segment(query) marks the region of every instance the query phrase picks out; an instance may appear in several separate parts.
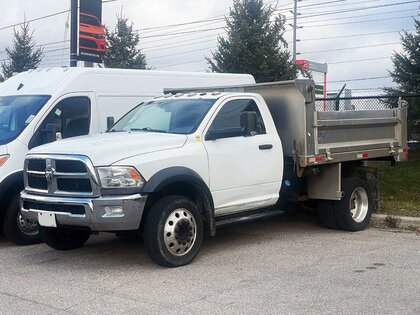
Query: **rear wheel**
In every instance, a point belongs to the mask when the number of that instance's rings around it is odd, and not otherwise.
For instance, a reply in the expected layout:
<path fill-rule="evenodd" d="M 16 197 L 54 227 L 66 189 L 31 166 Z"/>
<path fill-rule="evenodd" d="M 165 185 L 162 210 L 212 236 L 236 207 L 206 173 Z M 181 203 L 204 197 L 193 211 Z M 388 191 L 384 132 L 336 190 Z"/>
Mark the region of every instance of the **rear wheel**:
<path fill-rule="evenodd" d="M 91 233 L 89 231 L 70 228 L 64 227 L 50 228 L 39 226 L 39 232 L 42 240 L 49 246 L 55 249 L 60 250 L 67 250 L 76 249 L 82 247 L 86 243 L 89 238 Z"/>
<path fill-rule="evenodd" d="M 147 214 L 144 227 L 144 239 L 145 245 L 150 256 L 157 264 L 168 267 L 176 267 L 188 264 L 195 258 L 201 246 L 203 238 L 203 221 L 200 212 L 194 203 L 189 199 L 182 196 L 169 196 L 163 198 L 154 204 Z"/>
<path fill-rule="evenodd" d="M 22 217 L 20 210 L 20 195 L 16 194 L 11 200 L 8 205 L 6 209 L 4 224 L 3 229 L 4 235 L 11 241 L 18 245 L 31 245 L 36 244 L 42 242 L 37 228 L 37 221 L 27 220 Z"/>
<path fill-rule="evenodd" d="M 366 181 L 359 178 L 346 178 L 342 180 L 342 189 L 344 193 L 343 198 L 339 201 L 334 202 L 334 211 L 337 224 L 340 229 L 351 231 L 360 231 L 364 229 L 368 226 L 373 210 L 373 200 L 371 191 Z"/>

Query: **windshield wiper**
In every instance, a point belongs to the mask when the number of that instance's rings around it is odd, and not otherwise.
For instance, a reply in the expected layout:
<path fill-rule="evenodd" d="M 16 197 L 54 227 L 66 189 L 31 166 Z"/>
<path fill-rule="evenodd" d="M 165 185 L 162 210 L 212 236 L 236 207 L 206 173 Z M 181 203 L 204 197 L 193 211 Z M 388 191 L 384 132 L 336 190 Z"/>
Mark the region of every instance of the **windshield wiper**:
<path fill-rule="evenodd" d="M 149 127 L 145 127 L 143 128 L 131 128 L 130 131 L 143 131 L 152 132 L 163 133 L 167 133 L 167 131 L 163 130 L 154 129 Z"/>
<path fill-rule="evenodd" d="M 111 129 L 113 130 L 109 130 L 106 132 L 127 132 L 124 130 L 119 130 Z"/>

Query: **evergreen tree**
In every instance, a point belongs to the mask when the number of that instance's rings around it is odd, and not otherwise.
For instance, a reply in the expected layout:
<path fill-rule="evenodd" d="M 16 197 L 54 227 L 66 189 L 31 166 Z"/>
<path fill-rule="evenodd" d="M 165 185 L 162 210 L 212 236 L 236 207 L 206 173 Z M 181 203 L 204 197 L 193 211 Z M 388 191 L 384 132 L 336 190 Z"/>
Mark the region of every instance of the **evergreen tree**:
<path fill-rule="evenodd" d="M 107 40 L 107 50 L 104 57 L 104 61 L 105 67 L 112 68 L 141 69 L 146 69 L 146 56 L 137 47 L 140 41 L 139 36 L 133 29 L 133 24 L 128 24 L 128 18 L 126 18 L 122 16 L 117 16 L 117 23 L 114 32 L 111 32 L 106 28 Z"/>
<path fill-rule="evenodd" d="M 397 88 L 385 88 L 386 93 L 389 95 L 414 94 L 420 95 L 420 20 L 415 19 L 415 31 L 411 33 L 404 31 L 401 37 L 401 41 L 403 49 L 402 53 L 394 52 L 393 56 L 392 56 L 393 68 L 389 73 L 395 83 L 397 83 Z M 408 111 L 408 124 L 409 134 L 413 137 L 420 137 L 420 97 L 414 98 L 407 98 L 410 105 Z M 396 107 L 397 105 L 395 101 L 391 106 Z"/>
<path fill-rule="evenodd" d="M 43 56 L 43 49 L 39 48 L 35 49 L 36 43 L 33 38 L 33 32 L 30 32 L 29 23 L 25 23 L 21 25 L 21 30 L 17 32 L 14 28 L 13 47 L 11 48 L 6 48 L 6 52 L 8 61 L 2 63 L 2 75 L 0 75 L 0 82 L 2 78 L 6 79 L 12 76 L 14 72 L 23 72 L 28 70 L 37 68 L 42 60 Z"/>
<path fill-rule="evenodd" d="M 263 0 L 234 0 L 233 8 L 231 8 L 229 17 L 226 17 L 227 29 L 227 37 L 218 36 L 218 47 L 216 51 L 212 53 L 212 58 L 206 58 L 212 72 L 249 73 L 253 75 L 257 82 L 263 82 L 294 79 L 297 74 L 296 68 L 292 61 L 290 53 L 287 49 L 287 43 L 283 37 L 285 29 L 285 17 L 281 15 L 277 15 L 272 19 L 275 10 L 273 7 L 264 5 Z"/>

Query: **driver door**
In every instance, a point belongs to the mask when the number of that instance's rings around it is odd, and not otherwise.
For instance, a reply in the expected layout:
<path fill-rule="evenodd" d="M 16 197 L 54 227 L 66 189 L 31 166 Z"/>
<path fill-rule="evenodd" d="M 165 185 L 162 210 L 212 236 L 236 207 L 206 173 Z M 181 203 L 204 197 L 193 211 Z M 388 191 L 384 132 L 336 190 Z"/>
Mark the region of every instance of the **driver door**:
<path fill-rule="evenodd" d="M 271 137 L 267 135 L 264 122 L 255 100 L 251 98 L 229 100 L 220 106 L 210 126 L 206 131 L 227 128 L 240 128 L 240 116 L 243 111 L 254 111 L 257 115 L 257 134 L 253 136 L 235 136 L 204 141 L 208 157 L 209 165 L 210 189 L 213 195 L 216 215 L 224 215 L 244 210 L 260 208 L 270 203 L 274 196 L 273 185 L 269 185 L 273 170 L 269 167 L 277 161 L 274 151 L 269 148 Z"/>

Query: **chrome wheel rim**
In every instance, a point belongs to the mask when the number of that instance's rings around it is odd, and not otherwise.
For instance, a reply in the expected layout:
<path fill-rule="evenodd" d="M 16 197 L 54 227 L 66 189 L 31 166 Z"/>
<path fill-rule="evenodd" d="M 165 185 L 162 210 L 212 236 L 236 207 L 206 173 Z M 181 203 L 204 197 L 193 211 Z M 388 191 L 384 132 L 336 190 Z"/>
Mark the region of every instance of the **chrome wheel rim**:
<path fill-rule="evenodd" d="M 359 223 L 363 221 L 368 213 L 368 209 L 369 205 L 368 196 L 366 190 L 360 187 L 357 187 L 353 192 L 350 199 L 350 212 L 352 217 L 354 221 Z"/>
<path fill-rule="evenodd" d="M 190 252 L 195 242 L 197 234 L 197 228 L 195 220 L 192 214 L 188 210 L 184 209 L 176 209 L 169 215 L 165 223 L 164 228 L 164 242 L 168 251 L 172 254 L 176 256 L 181 256 L 185 255 Z"/>
<path fill-rule="evenodd" d="M 17 218 L 17 224 L 21 232 L 26 235 L 30 236 L 34 236 L 38 234 L 37 226 L 37 222 L 33 220 L 28 220 L 23 218 L 21 214 L 19 214 Z"/>

